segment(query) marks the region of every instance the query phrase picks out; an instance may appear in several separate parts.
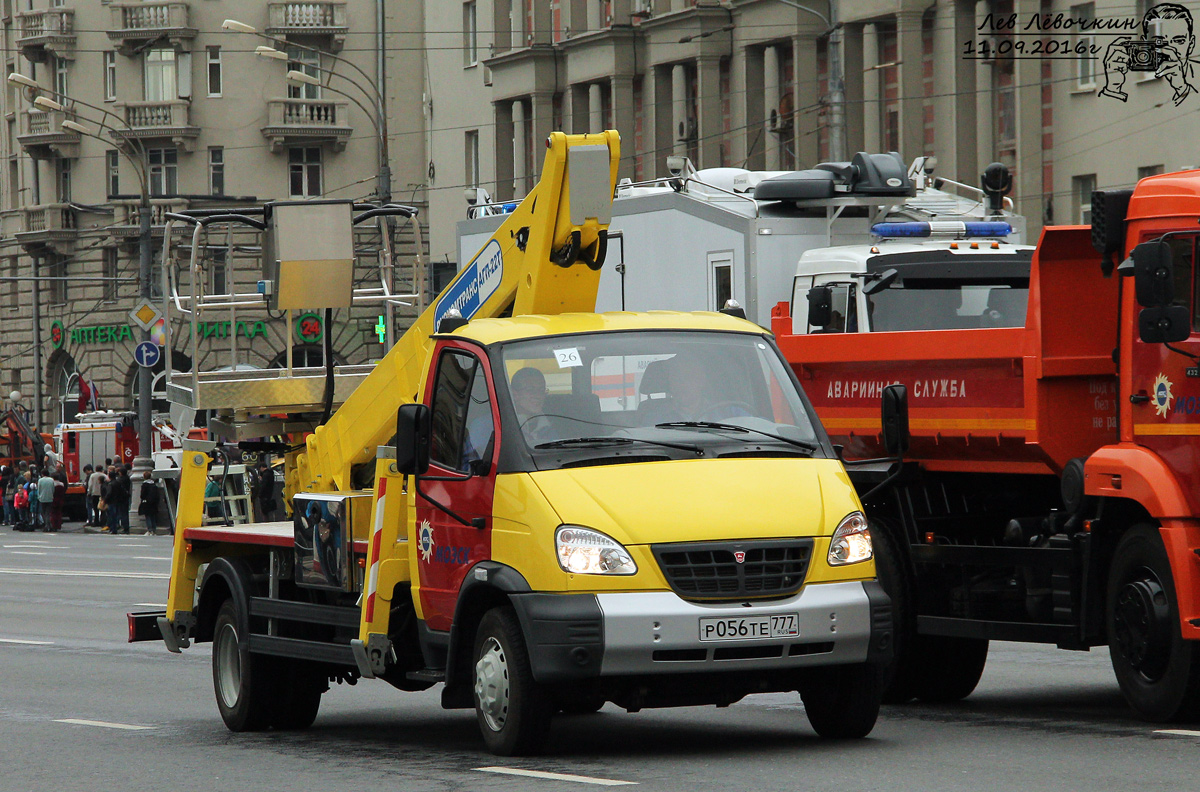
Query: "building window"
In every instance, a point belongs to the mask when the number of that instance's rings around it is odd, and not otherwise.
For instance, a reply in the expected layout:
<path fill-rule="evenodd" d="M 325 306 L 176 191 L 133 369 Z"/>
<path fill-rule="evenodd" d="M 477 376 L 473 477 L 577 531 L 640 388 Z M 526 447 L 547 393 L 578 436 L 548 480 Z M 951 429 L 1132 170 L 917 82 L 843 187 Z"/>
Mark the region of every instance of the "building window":
<path fill-rule="evenodd" d="M 1091 225 L 1092 194 L 1096 188 L 1096 174 L 1072 177 L 1072 189 L 1075 213 L 1078 223 L 1082 225 Z"/>
<path fill-rule="evenodd" d="M 211 260 L 209 266 L 209 282 L 208 287 L 209 293 L 214 295 L 225 294 L 228 290 L 227 251 L 223 248 L 211 250 Z"/>
<path fill-rule="evenodd" d="M 321 151 L 320 147 L 289 148 L 290 198 L 304 198 L 321 196 L 322 191 L 322 174 Z"/>
<path fill-rule="evenodd" d="M 110 199 L 120 194 L 119 179 L 119 152 L 115 150 L 110 150 L 106 152 L 106 166 L 107 194 Z"/>
<path fill-rule="evenodd" d="M 57 94 L 64 96 L 69 94 L 68 78 L 67 72 L 69 61 L 63 58 L 55 57 L 51 56 L 54 80 L 54 89 Z"/>
<path fill-rule="evenodd" d="M 15 311 L 19 309 L 20 286 L 20 281 L 10 281 L 11 287 L 8 296 L 8 310 Z M 19 257 L 13 256 L 7 259 L 8 276 L 14 278 L 18 277 L 19 271 Z"/>
<path fill-rule="evenodd" d="M 222 96 L 222 73 L 221 50 L 220 46 L 206 46 L 207 60 L 208 97 L 218 97 Z"/>
<path fill-rule="evenodd" d="M 471 67 L 476 65 L 478 61 L 477 32 L 477 3 L 473 0 L 463 3 L 463 45 L 464 67 Z"/>
<path fill-rule="evenodd" d="M 53 305 L 64 305 L 67 301 L 66 260 L 56 255 L 49 255 L 43 262 L 50 277 L 50 300 Z"/>
<path fill-rule="evenodd" d="M 477 129 L 465 132 L 465 184 L 469 187 L 479 187 L 479 133 Z"/>
<path fill-rule="evenodd" d="M 104 302 L 116 302 L 119 296 L 118 269 L 118 250 L 114 247 L 105 247 L 103 251 L 102 266 L 103 288 Z"/>
<path fill-rule="evenodd" d="M 173 47 L 147 50 L 144 62 L 144 97 L 145 101 L 160 102 L 172 100 L 178 98 L 177 57 Z"/>
<path fill-rule="evenodd" d="M 1086 32 L 1075 36 L 1075 46 L 1073 50 L 1078 53 L 1076 60 L 1076 70 L 1077 88 L 1082 89 L 1090 89 L 1095 87 L 1096 81 L 1096 57 L 1091 53 L 1091 49 L 1095 44 L 1095 35 Z M 1076 20 L 1093 20 L 1095 16 L 1095 3 L 1087 3 L 1071 7 L 1070 18 Z"/>
<path fill-rule="evenodd" d="M 288 69 L 302 72 L 313 77 L 320 78 L 320 57 L 318 53 L 294 47 L 287 47 Z M 289 83 L 287 87 L 288 98 L 314 100 L 321 97 L 320 86 L 305 84 L 295 85 Z"/>
<path fill-rule="evenodd" d="M 104 51 L 102 55 L 103 66 L 104 98 L 107 101 L 115 101 L 117 88 L 116 77 L 116 51 Z"/>
<path fill-rule="evenodd" d="M 149 175 L 149 186 L 151 195 L 158 197 L 178 194 L 177 173 L 178 163 L 177 148 L 163 148 L 161 149 L 149 149 L 147 153 L 150 166 Z"/>
<path fill-rule="evenodd" d="M 1144 178 L 1164 173 L 1164 165 L 1160 164 L 1159 165 L 1155 165 L 1140 167 L 1137 170 L 1137 178 L 1139 181 Z"/>
<path fill-rule="evenodd" d="M 225 196 L 225 179 L 224 168 L 223 147 L 209 147 L 208 151 L 209 159 L 209 182 L 210 194 L 218 196 Z"/>
<path fill-rule="evenodd" d="M 58 195 L 56 200 L 60 203 L 68 203 L 72 200 L 71 179 L 71 159 L 55 159 L 57 189 Z"/>

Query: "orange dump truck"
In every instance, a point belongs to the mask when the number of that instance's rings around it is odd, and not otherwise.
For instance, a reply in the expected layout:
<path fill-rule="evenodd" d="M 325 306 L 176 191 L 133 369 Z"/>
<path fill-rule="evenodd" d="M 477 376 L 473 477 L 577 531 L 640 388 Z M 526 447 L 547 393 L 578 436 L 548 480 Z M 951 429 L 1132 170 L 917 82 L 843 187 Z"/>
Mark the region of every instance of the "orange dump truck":
<path fill-rule="evenodd" d="M 899 634 L 891 699 L 953 700 L 970 694 L 983 671 L 989 640 L 1044 642 L 1069 650 L 1108 645 L 1120 688 L 1132 708 L 1150 721 L 1180 720 L 1200 715 L 1200 331 L 1200 282 L 1195 271 L 1200 214 L 1200 171 L 1144 178 L 1134 190 L 1095 193 L 1092 226 L 1046 228 L 1022 279 L 1020 271 L 1007 272 L 1002 297 L 1022 297 L 1025 319 L 989 327 L 986 311 L 949 329 L 889 330 L 868 325 L 884 313 L 891 290 L 956 288 L 963 292 L 956 317 L 974 313 L 966 307 L 992 297 L 966 293 L 986 281 L 987 266 L 941 252 L 936 262 L 874 246 L 848 288 L 860 300 L 858 332 L 828 332 L 828 286 L 818 286 L 775 308 L 772 323 L 778 342 L 846 461 L 873 522 L 880 576 L 898 606 Z M 883 386 L 899 383 L 907 387 L 910 440 L 898 465 L 883 446 L 878 403 Z"/>

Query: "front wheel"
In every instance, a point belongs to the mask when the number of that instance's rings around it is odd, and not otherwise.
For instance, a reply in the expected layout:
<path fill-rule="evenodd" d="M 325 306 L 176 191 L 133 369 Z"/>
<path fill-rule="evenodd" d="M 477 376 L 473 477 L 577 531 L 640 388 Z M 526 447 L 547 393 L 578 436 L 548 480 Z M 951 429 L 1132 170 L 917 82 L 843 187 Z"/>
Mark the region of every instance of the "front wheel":
<path fill-rule="evenodd" d="M 488 749 L 494 754 L 508 756 L 535 753 L 542 745 L 549 731 L 554 702 L 548 691 L 534 681 L 523 635 L 515 612 L 509 607 L 500 607 L 487 612 L 481 621 L 475 640 L 474 694 L 478 724 Z"/>
<path fill-rule="evenodd" d="M 1200 654 L 1195 643 L 1181 639 L 1179 615 L 1169 560 L 1158 529 L 1148 525 L 1139 525 L 1128 531 L 1117 544 L 1108 580 L 1106 618 L 1111 662 L 1121 690 L 1129 705 L 1145 720 L 1160 722 L 1188 719 L 1200 710 Z"/>
<path fill-rule="evenodd" d="M 821 668 L 807 672 L 800 686 L 800 693 L 809 722 L 818 735 L 825 738 L 842 739 L 862 738 L 871 732 L 876 722 L 881 702 L 881 681 L 879 668 L 873 665 L 861 665 Z"/>
<path fill-rule="evenodd" d="M 269 711 L 271 678 L 258 661 L 248 650 L 248 636 L 242 635 L 238 625 L 237 610 L 232 599 L 228 599 L 220 606 L 213 633 L 212 666 L 216 697 L 221 716 L 227 727 L 234 732 L 264 730 L 270 725 Z"/>

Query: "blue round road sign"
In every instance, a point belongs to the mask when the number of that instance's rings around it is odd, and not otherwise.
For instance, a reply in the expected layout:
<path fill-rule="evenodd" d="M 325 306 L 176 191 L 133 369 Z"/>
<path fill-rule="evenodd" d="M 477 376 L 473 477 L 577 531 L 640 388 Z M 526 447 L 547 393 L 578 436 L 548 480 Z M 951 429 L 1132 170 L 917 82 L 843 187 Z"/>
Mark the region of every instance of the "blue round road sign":
<path fill-rule="evenodd" d="M 150 368 L 157 364 L 161 356 L 160 348 L 153 341 L 142 341 L 135 346 L 134 357 L 139 366 Z"/>

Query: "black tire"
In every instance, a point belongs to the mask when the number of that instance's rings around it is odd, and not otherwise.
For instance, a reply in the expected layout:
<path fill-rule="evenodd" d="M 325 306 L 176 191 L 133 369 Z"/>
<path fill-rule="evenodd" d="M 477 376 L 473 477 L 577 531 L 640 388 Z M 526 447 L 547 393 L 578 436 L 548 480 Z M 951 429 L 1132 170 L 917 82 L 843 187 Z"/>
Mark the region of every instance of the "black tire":
<path fill-rule="evenodd" d="M 881 702 L 881 684 L 879 668 L 875 665 L 861 664 L 852 666 L 843 666 L 815 669 L 806 673 L 800 686 L 800 693 L 809 722 L 820 737 L 833 739 L 855 739 L 864 737 L 871 732 L 876 722 Z"/>
<path fill-rule="evenodd" d="M 902 554 L 897 536 L 888 525 L 871 521 L 870 530 L 875 556 L 876 573 L 880 584 L 891 600 L 892 614 L 893 656 L 890 662 L 880 667 L 883 704 L 905 704 L 914 697 L 913 688 L 914 665 L 912 651 L 915 634 L 915 616 L 913 612 L 913 595 L 914 581 Z"/>
<path fill-rule="evenodd" d="M 989 642 L 984 639 L 915 635 L 910 648 L 912 694 L 923 701 L 931 703 L 947 703 L 964 699 L 973 692 L 981 678 L 986 664 Z"/>
<path fill-rule="evenodd" d="M 270 725 L 269 709 L 272 696 L 272 676 L 260 657 L 251 655 L 248 650 L 248 642 L 239 627 L 236 607 L 232 599 L 225 599 L 219 610 L 213 631 L 212 666 L 216 698 L 222 719 L 228 728 L 235 732 L 264 730 Z"/>
<path fill-rule="evenodd" d="M 1132 527 L 1117 544 L 1108 579 L 1106 606 L 1106 622 L 1111 662 L 1121 690 L 1127 702 L 1143 718 L 1154 723 L 1193 719 L 1200 710 L 1200 651 L 1195 642 L 1182 640 L 1178 608 L 1169 560 L 1158 529 L 1145 524 Z"/>
<path fill-rule="evenodd" d="M 273 727 L 280 730 L 303 730 L 310 727 L 318 714 L 322 695 L 328 689 L 327 676 L 318 666 L 301 660 L 284 660 L 278 670 L 276 693 L 271 707 L 270 718 Z"/>
<path fill-rule="evenodd" d="M 526 755 L 538 752 L 548 734 L 555 703 L 548 691 L 534 681 L 524 639 L 517 616 L 510 606 L 491 609 L 484 615 L 476 635 L 473 667 L 474 697 L 478 723 L 486 745 L 492 753 L 503 756 Z"/>

